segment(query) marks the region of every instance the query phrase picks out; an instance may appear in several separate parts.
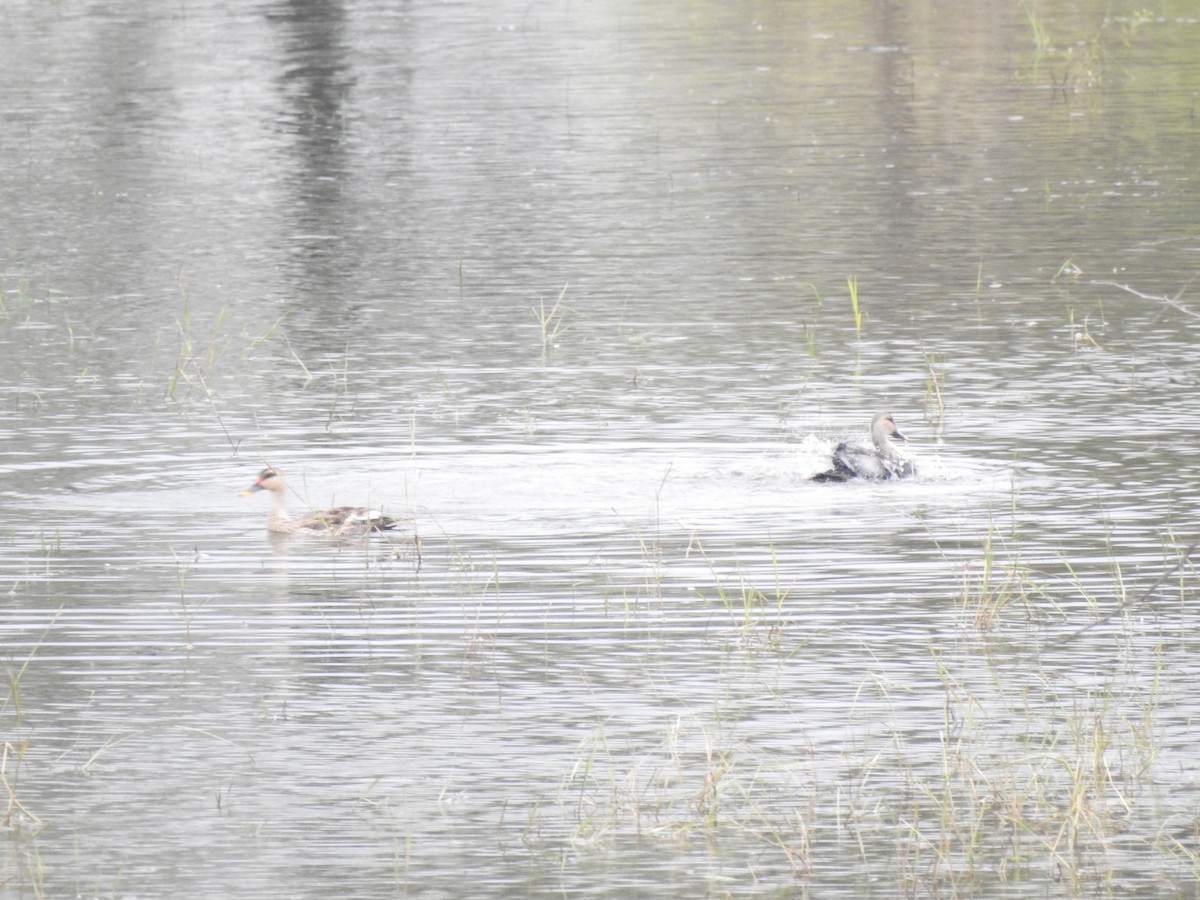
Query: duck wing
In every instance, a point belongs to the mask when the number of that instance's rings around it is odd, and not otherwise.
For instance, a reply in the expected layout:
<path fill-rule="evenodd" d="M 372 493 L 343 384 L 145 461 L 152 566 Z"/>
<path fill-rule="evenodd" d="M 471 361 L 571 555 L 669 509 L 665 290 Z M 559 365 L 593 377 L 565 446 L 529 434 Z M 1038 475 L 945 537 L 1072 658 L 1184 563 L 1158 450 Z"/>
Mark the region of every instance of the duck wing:
<path fill-rule="evenodd" d="M 843 482 L 858 477 L 860 473 L 854 465 L 855 453 L 859 449 L 850 444 L 843 442 L 836 447 L 832 458 L 832 467 L 815 475 L 810 480 L 820 482 Z"/>
<path fill-rule="evenodd" d="M 400 527 L 403 522 L 366 508 L 343 506 L 307 515 L 294 521 L 294 529 L 316 532 L 326 532 L 339 535 L 389 530 Z"/>
<path fill-rule="evenodd" d="M 877 448 L 851 442 L 842 442 L 834 451 L 831 468 L 812 477 L 811 480 L 821 482 L 842 482 L 857 478 L 869 480 L 885 480 L 910 477 L 917 473 L 912 461 L 898 454 L 882 452 Z"/>
<path fill-rule="evenodd" d="M 339 534 L 349 534 L 391 530 L 401 527 L 402 521 L 385 515 L 375 510 L 358 507 L 340 507 L 329 511 L 326 515 L 330 527 Z"/>

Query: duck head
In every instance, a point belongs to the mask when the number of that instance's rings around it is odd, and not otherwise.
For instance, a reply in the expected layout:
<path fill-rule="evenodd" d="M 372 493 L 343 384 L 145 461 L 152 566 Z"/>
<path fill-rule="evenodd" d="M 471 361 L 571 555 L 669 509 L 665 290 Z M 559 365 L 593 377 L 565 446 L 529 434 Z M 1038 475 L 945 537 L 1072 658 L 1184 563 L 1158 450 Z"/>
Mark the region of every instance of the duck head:
<path fill-rule="evenodd" d="M 879 447 L 885 447 L 888 440 L 897 439 L 907 442 L 907 437 L 901 433 L 894 421 L 892 414 L 887 412 L 878 412 L 873 417 L 871 423 L 871 435 L 874 443 Z"/>
<path fill-rule="evenodd" d="M 272 468 L 265 468 L 258 476 L 254 484 L 247 489 L 240 492 L 243 496 L 264 490 L 268 490 L 278 492 L 283 490 L 284 484 L 282 475 Z"/>

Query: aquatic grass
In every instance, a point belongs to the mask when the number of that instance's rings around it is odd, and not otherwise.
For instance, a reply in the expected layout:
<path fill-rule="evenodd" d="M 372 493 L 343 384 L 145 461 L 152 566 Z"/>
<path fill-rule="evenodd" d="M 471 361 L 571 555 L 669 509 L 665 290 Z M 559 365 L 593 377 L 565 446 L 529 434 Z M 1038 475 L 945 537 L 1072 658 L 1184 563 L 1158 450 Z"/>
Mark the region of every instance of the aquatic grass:
<path fill-rule="evenodd" d="M 282 314 L 275 319 L 269 326 L 259 333 L 251 336 L 246 348 L 247 353 L 270 340 L 280 328 L 286 318 L 286 314 Z M 291 350 L 290 342 L 288 342 L 289 350 Z"/>
<path fill-rule="evenodd" d="M 621 810 L 626 809 L 638 810 L 637 805 L 629 804 L 619 784 L 603 723 L 580 742 L 579 749 L 584 752 L 560 784 L 560 803 L 569 802 L 574 810 L 574 829 L 570 840 L 574 846 L 593 846 L 614 832 Z M 597 776 L 598 762 L 601 758 L 606 761 L 607 780 L 601 785 Z M 575 800 L 567 801 L 572 795 Z"/>
<path fill-rule="evenodd" d="M 1073 884 L 1082 884 L 1097 874 L 1086 869 L 1088 855 L 1108 853 L 1111 837 L 1121 829 L 1120 823 L 1133 812 L 1129 794 L 1145 767 L 1115 769 L 1116 761 L 1124 760 L 1117 748 L 1145 741 L 1139 725 L 1129 726 L 1121 711 L 1116 683 L 1082 694 L 1052 688 L 1036 666 L 1026 674 L 1021 668 L 994 671 L 1000 681 L 986 706 L 964 680 L 951 675 L 943 652 L 934 652 L 935 665 L 946 687 L 948 713 L 943 726 L 943 761 L 941 782 L 925 785 L 925 796 L 939 800 L 942 816 L 928 837 L 969 872 L 1000 862 L 1008 878 L 1028 871 L 1038 847 L 1044 859 Z M 1008 837 L 1000 844 L 988 840 L 994 829 L 985 825 L 995 817 Z M 1025 701 L 1036 690 L 1036 706 Z"/>
<path fill-rule="evenodd" d="M 816 323 L 811 323 L 806 319 L 802 318 L 800 322 L 804 335 L 807 355 L 811 358 L 815 359 L 817 354 L 816 345 Z M 819 309 L 823 305 L 823 300 L 820 292 L 814 283 L 806 282 L 802 286 L 808 288 L 812 293 Z"/>
<path fill-rule="evenodd" d="M 1067 258 L 1060 266 L 1054 275 L 1050 280 L 1052 284 L 1057 282 L 1061 279 L 1075 279 L 1083 274 L 1083 270 L 1075 264 L 1072 258 Z"/>
<path fill-rule="evenodd" d="M 932 423 L 935 427 L 935 432 L 940 435 L 945 423 L 945 400 L 943 390 L 943 385 L 945 381 L 945 362 L 943 356 L 926 351 L 923 354 L 926 368 L 925 389 L 923 405 L 926 421 Z"/>
<path fill-rule="evenodd" d="M 381 779 L 377 775 L 358 798 L 358 802 L 381 815 L 384 822 L 390 850 L 392 886 L 398 896 L 403 896 L 407 891 L 412 864 L 413 836 L 411 829 L 402 830 L 397 818 L 396 811 L 390 799 L 385 796 L 377 800 L 373 795 Z M 502 810 L 500 825 L 502 829 L 505 824 Z"/>
<path fill-rule="evenodd" d="M 858 286 L 857 276 L 851 275 L 846 278 L 850 298 L 856 337 L 861 337 L 863 314 L 859 301 Z"/>
<path fill-rule="evenodd" d="M 15 277 L 15 284 L 7 290 L 0 289 L 0 321 L 8 322 L 20 316 L 26 321 L 33 321 L 32 311 L 34 308 L 52 303 L 53 299 L 52 295 L 60 293 L 51 289 L 43 283 L 40 287 L 40 296 L 35 296 L 35 282 L 33 278 L 26 276 Z M 8 273 L 0 273 L 3 277 L 13 277 Z"/>
<path fill-rule="evenodd" d="M 980 632 L 989 630 L 1003 610 L 1014 600 L 1026 596 L 1022 590 L 1024 572 L 1019 563 L 1013 561 L 1003 565 L 998 564 L 997 553 L 1002 543 L 997 533 L 994 520 L 989 517 L 978 565 L 979 574 L 973 577 L 969 568 L 964 574 L 959 600 L 962 609 L 971 613 L 972 623 Z"/>
<path fill-rule="evenodd" d="M 471 555 L 458 549 L 455 556 L 459 561 L 454 570 L 455 576 L 454 580 L 461 595 L 465 630 L 463 635 L 464 645 L 464 662 L 468 668 L 482 671 L 495 670 L 497 648 L 497 634 L 501 621 L 501 607 L 496 603 L 492 608 L 496 621 L 484 625 L 488 593 L 494 591 L 497 599 L 502 596 L 502 585 L 498 558 L 494 551 L 490 557 L 489 569 L 477 567 Z M 486 580 L 478 581 L 478 575 L 487 573 Z"/>
<path fill-rule="evenodd" d="M 333 369 L 333 382 L 334 388 L 333 395 L 327 415 L 324 428 L 327 432 L 332 430 L 335 418 L 343 419 L 353 414 L 354 404 L 354 399 L 351 400 L 350 410 L 342 416 L 338 416 L 338 406 L 341 399 L 344 395 L 349 395 L 349 350 L 348 346 L 343 350 L 341 370 Z"/>
<path fill-rule="evenodd" d="M 947 684 L 947 700 L 933 769 L 915 768 L 905 761 L 916 749 L 900 734 L 845 749 L 841 775 L 832 781 L 815 780 L 804 760 L 757 748 L 729 733 L 716 738 L 701 724 L 693 729 L 704 746 L 682 749 L 679 723 L 673 720 L 662 743 L 632 757 L 614 752 L 606 733 L 581 743 L 578 762 L 561 784 L 559 807 L 573 823 L 572 847 L 603 852 L 631 836 L 685 847 L 696 838 L 731 848 L 745 845 L 750 871 L 782 865 L 795 878 L 809 879 L 847 864 L 848 850 L 878 880 L 889 876 L 903 893 L 983 896 L 991 885 L 1042 878 L 1048 870 L 1077 890 L 1112 880 L 1111 855 L 1133 807 L 1141 775 L 1125 766 L 1123 749 L 1132 740 L 1143 740 L 1136 728 L 1123 728 L 1118 698 L 1125 692 L 1115 683 L 1084 693 L 1054 687 L 1038 668 L 1007 668 L 985 660 L 976 685 L 950 675 L 945 656 L 937 666 Z M 876 677 L 868 682 L 885 695 L 889 687 Z M 976 692 L 994 682 L 986 699 Z M 851 709 L 844 726 L 855 720 Z"/>
<path fill-rule="evenodd" d="M 378 569 L 386 564 L 406 560 L 410 562 L 414 574 L 420 574 L 424 562 L 422 537 L 417 528 L 416 520 L 410 520 L 411 534 L 400 537 L 390 536 L 386 533 L 371 533 L 363 535 L 363 540 L 369 544 L 373 540 L 382 540 L 388 549 L 376 557 Z"/>
<path fill-rule="evenodd" d="M 35 825 L 41 825 L 40 819 L 29 810 L 18 797 L 19 777 L 20 767 L 28 746 L 28 737 L 15 740 L 6 739 L 0 741 L 0 788 L 3 788 L 5 796 L 5 810 L 0 819 L 0 823 L 6 828 L 14 827 L 14 817 L 19 813 Z M 9 687 L 10 697 L 16 697 L 16 686 L 11 671 L 9 677 Z M 13 766 L 10 775 L 10 760 Z"/>
<path fill-rule="evenodd" d="M 198 611 L 207 605 L 207 600 L 189 606 L 189 601 L 187 588 L 189 579 L 199 561 L 199 551 L 194 549 L 191 553 L 192 560 L 189 565 L 176 551 L 173 545 L 169 547 L 175 565 L 176 585 L 178 590 L 179 606 L 178 611 L 171 610 L 183 624 L 184 630 L 185 648 L 189 653 L 193 645 L 192 630 L 192 623 Z"/>
<path fill-rule="evenodd" d="M 1076 352 L 1089 349 L 1102 350 L 1102 345 L 1092 334 L 1089 327 L 1090 323 L 1090 316 L 1085 316 L 1081 326 L 1077 326 L 1074 307 L 1069 307 L 1068 327 L 1072 338 L 1073 348 Z"/>
<path fill-rule="evenodd" d="M 969 616 L 972 626 L 980 632 L 987 632 L 995 627 L 1005 610 L 1016 603 L 1024 610 L 1027 622 L 1051 613 L 1063 619 L 1067 614 L 1062 602 L 1056 597 L 1054 578 L 1026 560 L 1019 525 L 1019 492 L 1015 480 L 1011 487 L 1007 511 L 1008 525 L 1003 529 L 995 506 L 989 500 L 986 519 L 977 556 L 963 565 L 957 598 L 958 608 Z M 1062 556 L 1059 561 L 1066 563 L 1066 557 Z M 1081 581 L 1075 587 L 1082 588 Z"/>
<path fill-rule="evenodd" d="M 64 549 L 61 532 L 56 528 L 51 539 L 43 532 L 39 532 L 39 553 L 46 557 L 64 555 Z"/>
<path fill-rule="evenodd" d="M 1091 630 L 1150 602 L 1152 597 L 1178 574 L 1182 574 L 1191 567 L 1191 561 L 1200 549 L 1200 539 L 1177 551 L 1178 558 L 1149 585 L 1138 594 L 1131 597 L 1123 591 L 1120 599 L 1111 610 L 1060 639 L 1060 644 L 1070 641 Z M 1181 593 L 1187 590 L 1181 581 Z"/>
<path fill-rule="evenodd" d="M 296 352 L 292 344 L 288 335 L 285 331 L 280 331 L 287 349 L 293 360 L 300 368 L 304 374 L 305 378 L 302 389 L 306 388 L 311 384 L 315 377 L 301 358 Z"/>
<path fill-rule="evenodd" d="M 171 723 L 139 729 L 120 734 L 113 734 L 80 765 L 79 772 L 84 775 L 92 775 L 96 772 L 95 767 L 102 758 L 109 755 L 111 751 L 130 741 L 136 740 L 157 731 L 172 731 L 209 738 L 215 743 L 234 748 L 244 755 L 252 766 L 257 764 L 255 754 L 236 741 L 207 729 L 194 726 Z"/>
<path fill-rule="evenodd" d="M 547 354 L 549 350 L 565 331 L 565 319 L 566 313 L 574 311 L 563 304 L 569 285 L 564 283 L 553 306 L 547 311 L 544 297 L 539 297 L 538 306 L 533 309 L 541 330 L 541 342 L 543 357 Z"/>
<path fill-rule="evenodd" d="M 697 729 L 701 745 L 682 749 L 683 721 L 676 715 L 666 725 L 661 740 L 645 754 L 632 756 L 613 750 L 603 723 L 579 742 L 575 764 L 559 783 L 557 809 L 570 813 L 570 845 L 582 849 L 601 849 L 612 846 L 628 835 L 684 846 L 697 834 L 707 840 L 717 833 L 742 831 L 742 807 L 753 803 L 753 786 L 743 793 L 742 786 L 757 783 L 754 768 L 740 765 L 741 742 L 726 743 L 704 728 Z M 725 800 L 739 794 L 743 803 L 726 805 Z"/>
<path fill-rule="evenodd" d="M 1129 285 L 1117 282 L 1100 280 L 1088 282 L 1097 285 L 1115 287 L 1142 299 L 1152 300 L 1163 303 L 1192 318 L 1200 318 L 1200 313 L 1179 302 L 1187 289 L 1200 277 L 1200 272 L 1187 280 L 1174 295 L 1158 295 L 1148 294 L 1138 290 Z"/>
<path fill-rule="evenodd" d="M 575 763 L 559 784 L 558 802 L 541 809 L 542 823 L 558 814 L 571 850 L 604 854 L 632 841 L 688 850 L 719 843 L 728 857 L 749 860 L 732 876 L 764 881 L 787 876 L 798 891 L 826 886 L 829 871 L 854 869 L 906 896 L 985 896 L 1055 880 L 1071 893 L 1102 892 L 1113 883 L 1129 842 L 1145 839 L 1147 792 L 1161 739 L 1156 724 L 1170 641 L 1139 648 L 1137 656 L 1077 679 L 1054 657 L 1036 615 L 1052 610 L 1065 621 L 1071 612 L 1062 595 L 1086 597 L 1085 615 L 1097 616 L 1101 597 L 1115 594 L 1129 610 L 1136 604 L 1126 570 L 1112 565 L 1089 572 L 1064 553 L 1038 555 L 1058 562 L 1052 577 L 1049 564 L 1029 565 L 1030 542 L 1019 529 L 1018 493 L 1013 487 L 1011 521 L 990 509 L 990 533 L 978 547 L 969 594 L 981 599 L 986 630 L 997 632 L 1013 605 L 1025 605 L 1024 631 L 998 638 L 975 628 L 943 631 L 928 641 L 929 667 L 945 698 L 933 722 L 876 720 L 906 689 L 871 645 L 865 645 L 861 673 L 842 709 L 821 722 L 821 746 L 811 747 L 801 729 L 792 745 L 756 741 L 762 730 L 759 712 L 770 697 L 780 715 L 806 700 L 765 685 L 755 695 L 753 714 L 743 715 L 743 696 L 714 676 L 711 708 L 687 715 L 664 711 L 660 741 L 616 745 L 614 721 L 607 717 L 578 747 Z M 757 585 L 743 573 L 743 561 L 693 534 L 682 554 L 705 560 L 710 574 L 696 595 L 724 609 L 735 629 L 754 629 L 787 612 L 763 599 L 788 596 L 783 585 Z M 1151 851 L 1192 871 L 1191 838 L 1159 830 Z M 785 657 L 814 650 L 814 635 L 783 627 L 772 644 Z M 1189 554 L 1168 541 L 1162 586 L 1174 590 Z M 673 547 L 660 542 L 656 551 L 669 566 Z M 776 670 L 748 656 L 765 679 Z"/>
<path fill-rule="evenodd" d="M 4 828 L 19 830 L 17 815 L 23 816 L 26 823 L 31 823 L 37 830 L 43 823 L 19 798 L 20 769 L 29 748 L 29 737 L 24 735 L 24 717 L 21 685 L 30 667 L 64 610 L 60 607 L 50 618 L 18 665 L 8 664 L 5 670 L 7 693 L 0 707 L 0 715 L 12 715 L 11 730 L 0 741 L 0 784 L 5 796 L 5 809 L 0 821 Z M 42 883 L 40 865 L 35 848 L 27 858 L 33 875 L 32 884 L 36 891 Z"/>
<path fill-rule="evenodd" d="M 1082 575 L 1065 555 L 1060 555 L 1060 562 L 1067 575 L 1067 579 L 1079 596 L 1083 599 L 1093 614 L 1097 614 L 1101 607 L 1100 597 L 1093 591 L 1089 590 L 1085 584 Z M 1123 606 L 1127 599 L 1127 592 L 1121 576 L 1119 563 L 1114 558 L 1115 572 L 1115 584 L 1111 585 L 1106 583 L 1105 587 L 1114 589 L 1118 600 L 1118 607 Z"/>
<path fill-rule="evenodd" d="M 737 586 L 729 587 L 718 571 L 718 563 L 707 553 L 700 539 L 694 536 L 688 550 L 689 556 L 693 548 L 704 560 L 712 577 L 712 590 L 716 600 L 726 611 L 731 625 L 737 630 L 741 647 L 749 647 L 756 637 L 763 648 L 770 649 L 777 647 L 783 630 L 789 622 L 783 613 L 791 591 L 783 586 L 776 548 L 773 542 L 767 543 L 774 584 L 770 589 L 759 588 L 749 583 L 736 565 Z M 698 591 L 698 597 L 705 600 L 705 591 Z"/>
<path fill-rule="evenodd" d="M 1065 621 L 1070 614 L 1069 599 L 1081 599 L 1094 615 L 1100 616 L 1102 597 L 1094 588 L 1089 588 L 1082 575 L 1067 555 L 1062 554 L 1034 565 L 1024 559 L 1019 545 L 998 535 L 990 523 L 983 540 L 982 554 L 978 566 L 968 568 L 964 574 L 959 596 L 959 607 L 971 615 L 971 624 L 982 633 L 993 629 L 1006 609 L 1017 602 L 1023 610 L 1027 621 L 1052 615 Z M 1114 563 L 1115 567 L 1104 587 L 1104 596 L 1116 596 L 1118 609 L 1128 607 L 1128 594 L 1120 567 Z"/>
<path fill-rule="evenodd" d="M 1031 77 L 1037 81 L 1044 62 L 1062 67 L 1061 79 L 1051 72 L 1049 76 L 1055 95 L 1061 93 L 1065 100 L 1070 94 L 1095 93 L 1109 82 L 1109 71 L 1113 66 L 1113 50 L 1117 48 L 1130 48 L 1145 24 L 1155 21 L 1155 14 L 1149 9 L 1138 9 L 1125 16 L 1104 15 L 1093 31 L 1062 41 L 1056 41 L 1050 34 L 1046 24 L 1038 15 L 1032 3 L 1028 1 L 1021 3 L 1029 26 L 1034 49 Z"/>
<path fill-rule="evenodd" d="M 1035 48 L 1040 55 L 1046 52 L 1051 48 L 1051 41 L 1045 27 L 1031 3 L 1027 2 L 1022 4 L 1030 27 Z"/>
<path fill-rule="evenodd" d="M 1169 527 L 1164 535 L 1163 542 L 1163 557 L 1166 562 L 1173 554 L 1176 565 L 1168 570 L 1163 579 L 1164 585 L 1177 576 L 1178 586 L 1178 604 L 1180 609 L 1186 609 L 1188 597 L 1188 578 L 1200 579 L 1200 571 L 1192 564 L 1191 557 L 1197 545 L 1196 543 L 1185 545 L 1182 538 L 1174 529 Z"/>
<path fill-rule="evenodd" d="M 817 354 L 816 349 L 816 326 L 809 324 L 805 319 L 801 323 L 805 339 L 807 355 L 811 358 L 815 359 Z"/>
<path fill-rule="evenodd" d="M 186 377 L 185 367 L 193 356 L 192 337 L 190 329 L 190 298 L 181 284 L 183 296 L 183 307 L 181 315 L 176 321 L 180 341 L 173 370 L 167 384 L 166 395 L 168 399 L 173 399 L 180 380 Z"/>
<path fill-rule="evenodd" d="M 5 796 L 5 808 L 4 815 L 0 816 L 0 824 L 6 828 L 13 828 L 13 816 L 19 813 L 25 816 L 31 822 L 41 822 L 17 797 L 17 790 L 20 779 L 20 765 L 25 757 L 25 751 L 29 745 L 29 738 L 0 739 L 0 787 L 4 788 Z M 19 673 L 8 670 L 8 700 L 12 703 L 14 720 L 18 731 L 20 727 L 20 675 L 25 671 L 23 666 Z M 8 766 L 11 759 L 13 765 L 11 775 Z"/>
<path fill-rule="evenodd" d="M 662 493 L 671 474 L 674 465 L 668 465 L 656 487 L 650 511 L 648 529 L 626 523 L 645 564 L 643 583 L 647 596 L 662 599 L 663 593 L 665 551 L 661 512 L 661 501 Z M 628 595 L 624 598 L 627 615 L 631 610 Z"/>
<path fill-rule="evenodd" d="M 182 402 L 185 393 L 196 392 L 209 406 L 218 424 L 222 429 L 236 457 L 240 440 L 235 440 L 227 427 L 217 404 L 217 393 L 209 383 L 216 373 L 221 356 L 232 341 L 226 334 L 227 308 L 223 306 L 217 310 L 206 337 L 197 336 L 194 326 L 191 297 L 186 283 L 181 274 L 178 279 L 178 288 L 182 304 L 180 312 L 175 321 L 178 340 L 175 359 L 164 390 L 167 400 Z M 243 333 L 244 345 L 241 352 L 243 360 L 257 348 L 279 335 L 292 359 L 303 373 L 305 389 L 316 377 L 295 350 L 287 333 L 281 327 L 287 315 L 280 315 L 261 331 L 250 335 Z M 333 368 L 334 396 L 326 421 L 327 431 L 339 414 L 339 405 L 349 390 L 347 351 L 343 358 L 341 371 Z M 353 401 L 349 412 L 342 416 L 353 414 Z"/>
<path fill-rule="evenodd" d="M 224 434 L 233 452 L 233 457 L 237 456 L 240 439 L 234 439 L 218 409 L 215 392 L 208 386 L 207 377 L 215 368 L 220 346 L 221 328 L 225 313 L 224 306 L 217 312 L 207 344 L 201 349 L 197 349 L 197 343 L 191 331 L 190 297 L 181 278 L 180 289 L 183 299 L 183 309 L 176 322 L 180 340 L 173 369 L 166 386 L 166 399 L 176 401 L 176 393 L 182 383 L 190 390 L 198 389 Z"/>
<path fill-rule="evenodd" d="M 179 344 L 173 369 L 167 384 L 166 393 L 167 399 L 174 399 L 181 382 L 190 388 L 199 383 L 205 397 L 211 398 L 212 394 L 205 382 L 205 376 L 214 370 L 221 344 L 222 325 L 226 312 L 226 307 L 222 306 L 216 313 L 207 342 L 202 345 L 192 333 L 191 302 L 186 284 L 180 276 L 179 285 L 183 306 L 180 314 L 176 319 L 176 326 L 179 333 Z"/>

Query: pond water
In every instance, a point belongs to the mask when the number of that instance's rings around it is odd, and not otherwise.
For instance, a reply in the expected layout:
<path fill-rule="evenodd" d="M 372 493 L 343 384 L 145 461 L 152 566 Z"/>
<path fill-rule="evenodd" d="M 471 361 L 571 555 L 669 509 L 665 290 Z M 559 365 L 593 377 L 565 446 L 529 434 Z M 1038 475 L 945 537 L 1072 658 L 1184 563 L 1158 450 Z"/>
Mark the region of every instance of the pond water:
<path fill-rule="evenodd" d="M 0 279 L 0 651 L 8 686 L 0 706 L 4 816 L 0 892 L 10 896 L 866 896 L 1195 895 L 1200 868 L 1197 642 L 1200 434 L 1200 187 L 1197 176 L 1200 21 L 1192 4 L 1005 4 L 964 15 L 947 5 L 874 3 L 254 2 L 234 6 L 198 0 L 145 9 L 119 4 L 16 4 L 4 18 L 3 263 Z M 364 538 L 268 537 L 265 496 L 239 496 L 265 464 L 288 473 L 292 512 L 365 502 L 412 520 L 402 533 Z M 886 407 L 906 434 L 919 476 L 901 482 L 813 484 L 832 447 Z"/>

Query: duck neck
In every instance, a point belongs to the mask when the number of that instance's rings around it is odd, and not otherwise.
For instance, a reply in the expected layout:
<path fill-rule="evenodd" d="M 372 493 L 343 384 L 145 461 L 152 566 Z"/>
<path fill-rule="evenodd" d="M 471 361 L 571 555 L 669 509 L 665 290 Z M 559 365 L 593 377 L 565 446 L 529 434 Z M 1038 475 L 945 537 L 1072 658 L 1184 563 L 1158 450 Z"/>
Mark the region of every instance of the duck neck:
<path fill-rule="evenodd" d="M 271 506 L 268 515 L 268 531 L 283 534 L 289 534 L 294 532 L 296 527 L 287 514 L 285 498 L 282 491 L 273 492 Z"/>

